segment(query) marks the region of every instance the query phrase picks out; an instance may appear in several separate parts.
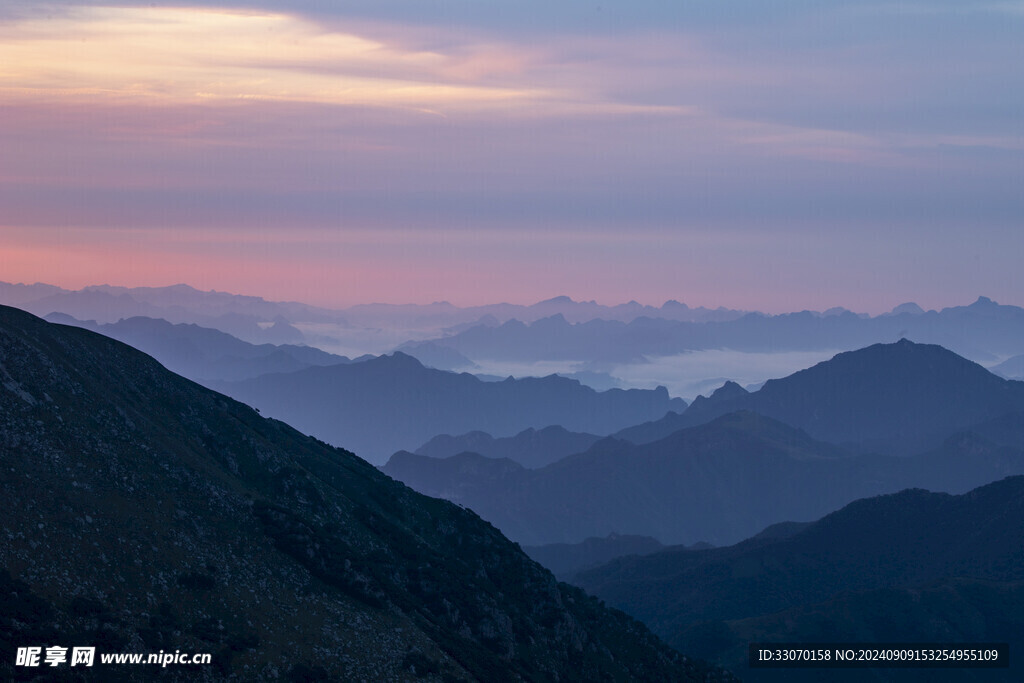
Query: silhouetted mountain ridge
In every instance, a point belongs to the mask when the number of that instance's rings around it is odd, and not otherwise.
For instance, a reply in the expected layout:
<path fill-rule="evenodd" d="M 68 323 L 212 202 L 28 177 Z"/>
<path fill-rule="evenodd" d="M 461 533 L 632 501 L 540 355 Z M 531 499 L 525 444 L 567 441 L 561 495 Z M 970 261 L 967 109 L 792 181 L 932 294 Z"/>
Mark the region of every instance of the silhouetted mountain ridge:
<path fill-rule="evenodd" d="M 397 454 L 381 469 L 425 494 L 444 497 L 471 508 L 511 538 L 528 545 L 578 541 L 612 532 L 651 536 L 668 543 L 735 542 L 772 523 L 792 519 L 813 519 L 856 498 L 902 487 L 908 476 L 903 469 L 915 463 L 891 458 L 853 457 L 838 447 L 811 439 L 806 433 L 755 413 L 739 412 L 678 432 L 651 444 L 636 445 L 617 439 L 602 439 L 587 450 L 535 470 L 513 468 L 479 456 L 470 469 L 450 461 L 405 453 Z"/>
<path fill-rule="evenodd" d="M 616 436 L 639 443 L 654 441 L 682 428 L 700 424 L 735 410 L 750 410 L 806 430 L 814 438 L 866 451 L 877 450 L 888 453 L 909 455 L 939 445 L 945 437 L 978 423 L 1024 409 L 1024 383 L 1008 381 L 939 346 L 913 343 L 905 339 L 893 344 L 877 344 L 856 351 L 846 352 L 782 379 L 769 380 L 757 391 L 746 395 L 731 389 L 731 398 L 698 400 L 680 415 L 669 415 L 659 421 L 622 430 Z"/>
<path fill-rule="evenodd" d="M 467 373 L 458 374 L 427 368 L 411 356 L 398 352 L 363 362 L 307 369 L 285 374 L 272 374 L 238 382 L 220 382 L 216 388 L 300 429 L 332 443 L 352 448 L 372 461 L 380 462 L 399 449 L 417 447 L 436 435 L 482 431 L 498 436 L 514 435 L 530 427 L 539 428 L 556 424 L 575 432 L 605 433 L 685 407 L 683 399 L 670 398 L 666 389 L 596 391 L 573 380 L 554 375 L 540 378 L 507 379 L 500 382 L 485 382 Z"/>
<path fill-rule="evenodd" d="M 511 437 L 495 438 L 483 432 L 476 431 L 458 436 L 438 435 L 415 451 L 416 455 L 423 455 L 435 458 L 445 458 L 467 451 L 481 454 L 489 458 L 508 458 L 528 468 L 543 467 L 571 454 L 585 451 L 601 438 L 595 435 L 568 431 L 560 426 L 550 426 L 540 429 L 529 428 Z"/>
<path fill-rule="evenodd" d="M 707 541 L 720 545 L 738 541 L 771 524 L 787 520 L 810 521 L 855 499 L 915 487 L 959 493 L 1009 475 L 1024 474 L 1024 423 L 1021 419 L 1022 383 L 1006 381 L 940 347 L 903 341 L 845 353 L 750 393 L 735 385 L 727 385 L 707 399 L 698 400 L 682 414 L 670 413 L 659 421 L 629 428 L 538 470 L 494 472 L 496 465 L 481 462 L 471 470 L 404 458 L 388 463 L 384 471 L 426 494 L 450 498 L 475 510 L 518 542 L 534 545 L 576 541 L 613 532 L 651 536 L 668 543 Z M 845 441 L 858 450 L 848 450 L 834 444 Z"/>

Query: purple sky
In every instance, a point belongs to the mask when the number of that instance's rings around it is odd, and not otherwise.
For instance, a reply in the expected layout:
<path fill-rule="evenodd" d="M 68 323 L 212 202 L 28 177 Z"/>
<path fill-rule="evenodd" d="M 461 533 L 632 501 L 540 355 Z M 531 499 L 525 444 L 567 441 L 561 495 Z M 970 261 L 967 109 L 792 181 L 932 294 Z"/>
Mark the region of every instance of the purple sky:
<path fill-rule="evenodd" d="M 158 285 L 175 283 L 336 306 L 370 301 L 482 303 L 503 300 L 526 303 L 561 294 L 613 304 L 630 299 L 658 305 L 669 297 L 697 305 L 783 311 L 839 305 L 875 313 L 912 299 L 927 308 L 966 303 L 982 293 L 1004 303 L 1024 303 L 1024 23 L 1024 2 L 706 2 L 562 3 L 405 0 L 262 2 L 198 3 L 186 8 L 164 3 L 4 3 L 0 16 L 0 279 L 79 287 L 87 284 Z"/>

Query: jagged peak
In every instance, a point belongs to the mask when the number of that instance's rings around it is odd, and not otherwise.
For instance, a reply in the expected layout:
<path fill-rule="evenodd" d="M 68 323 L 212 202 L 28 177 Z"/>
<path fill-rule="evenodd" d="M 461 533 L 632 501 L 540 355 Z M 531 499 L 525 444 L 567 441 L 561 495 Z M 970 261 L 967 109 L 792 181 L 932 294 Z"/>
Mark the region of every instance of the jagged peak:
<path fill-rule="evenodd" d="M 720 387 L 713 391 L 710 397 L 712 399 L 726 399 L 744 395 L 750 393 L 736 382 L 731 380 L 728 380 Z"/>

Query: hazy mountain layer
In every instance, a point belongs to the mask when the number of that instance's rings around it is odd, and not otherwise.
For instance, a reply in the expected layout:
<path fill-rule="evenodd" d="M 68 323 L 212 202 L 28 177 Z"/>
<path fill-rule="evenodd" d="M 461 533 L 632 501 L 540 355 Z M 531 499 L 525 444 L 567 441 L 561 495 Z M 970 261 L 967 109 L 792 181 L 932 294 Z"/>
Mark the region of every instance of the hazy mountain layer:
<path fill-rule="evenodd" d="M 238 380 L 275 372 L 289 372 L 309 367 L 351 362 L 349 358 L 328 353 L 312 347 L 295 345 L 251 344 L 218 330 L 185 323 L 173 324 L 165 320 L 143 317 L 126 318 L 114 323 L 99 324 L 94 321 L 83 322 L 63 314 L 51 314 L 45 317 L 51 322 L 72 325 L 95 331 L 123 342 L 152 356 L 171 371 L 201 383 L 217 380 Z"/>
<path fill-rule="evenodd" d="M 492 321 L 497 324 L 514 319 L 530 322 L 554 315 L 562 315 L 574 322 L 602 319 L 628 322 L 643 316 L 674 320 L 707 321 L 730 320 L 742 316 L 745 312 L 726 309 L 691 308 L 685 304 L 672 300 L 659 307 L 641 305 L 635 301 L 609 306 L 590 301 L 583 302 L 560 296 L 529 305 L 500 303 L 468 307 L 458 307 L 446 302 L 427 304 L 360 304 L 347 308 L 334 310 L 293 302 L 271 302 L 260 297 L 199 290 L 184 284 L 165 287 L 120 287 L 100 284 L 73 291 L 46 284 L 23 285 L 0 282 L 0 304 L 13 305 L 43 315 L 53 312 L 60 312 L 82 319 L 95 319 L 101 322 L 115 322 L 119 319 L 141 315 L 171 319 L 177 322 L 199 322 L 199 318 L 209 319 L 232 316 L 264 321 L 282 319 L 291 323 L 322 322 L 359 326 L 441 330 Z M 196 319 L 183 320 L 182 316 L 192 316 Z"/>
<path fill-rule="evenodd" d="M 96 644 L 100 652 L 213 652 L 215 664 L 207 671 L 168 668 L 169 679 L 308 680 L 386 680 L 428 677 L 437 680 L 703 680 L 704 673 L 655 639 L 637 622 L 560 583 L 475 515 L 397 484 L 351 453 L 328 446 L 165 370 L 153 359 L 114 340 L 81 329 L 48 324 L 24 312 L 0 307 L 0 488 L 4 502 L 0 514 L 6 533 L 0 547 L 0 640 L 9 655 L 15 646 Z M 0 662 L 10 676 L 13 654 Z M 97 672 L 137 677 L 137 671 Z"/>
<path fill-rule="evenodd" d="M 407 354 L 414 357 L 427 367 L 443 370 L 460 372 L 477 370 L 478 366 L 461 354 L 450 348 L 430 343 L 416 345 L 415 351 Z"/>
<path fill-rule="evenodd" d="M 381 462 L 399 449 L 417 447 L 436 435 L 482 431 L 500 437 L 514 435 L 529 427 L 540 428 L 556 423 L 571 431 L 605 434 L 686 407 L 684 400 L 670 397 L 663 387 L 653 390 L 611 390 L 600 393 L 571 379 L 555 376 L 486 382 L 466 373 L 458 374 L 426 368 L 412 357 L 399 353 L 362 362 L 301 370 L 293 373 L 266 375 L 245 381 L 216 384 L 216 388 L 325 441 L 354 450 L 373 462 Z"/>
<path fill-rule="evenodd" d="M 121 319 L 141 316 L 164 319 L 174 323 L 191 323 L 217 329 L 252 343 L 302 343 L 304 335 L 290 323 L 299 320 L 342 322 L 337 314 L 303 304 L 268 302 L 259 297 L 236 295 L 216 291 L 203 292 L 186 285 L 129 288 L 104 285 L 88 287 L 74 291 L 42 285 L 14 285 L 0 282 L 0 304 L 14 305 L 40 316 L 61 312 L 80 320 L 95 320 L 101 323 L 113 323 Z"/>
<path fill-rule="evenodd" d="M 158 312 L 173 315 L 173 319 L 187 315 L 214 318 L 230 315 L 268 321 L 283 317 L 292 322 L 334 320 L 338 312 L 294 302 L 271 302 L 259 297 L 212 291 L 201 291 L 184 284 L 162 287 L 122 287 L 106 285 L 89 286 L 78 290 L 69 290 L 44 284 L 18 285 L 0 282 L 0 298 L 4 304 L 15 305 L 30 311 L 61 312 L 83 320 L 93 319 L 102 322 L 115 322 L 119 319 Z M 151 317 L 168 317 L 164 315 L 155 315 Z"/>
<path fill-rule="evenodd" d="M 1012 357 L 990 368 L 992 372 L 1008 379 L 1015 379 L 1019 380 L 1024 379 L 1024 354 L 1020 354 Z"/>
<path fill-rule="evenodd" d="M 560 313 L 528 324 L 514 319 L 499 325 L 479 325 L 429 342 L 436 345 L 448 346 L 475 361 L 490 360 L 528 361 L 561 360 L 595 363 L 632 363 L 651 356 L 670 356 L 693 350 L 722 349 L 753 352 L 773 352 L 824 349 L 852 349 L 906 337 L 919 342 L 939 344 L 977 360 L 990 360 L 1024 352 L 1024 309 L 1013 306 L 1001 306 L 982 296 L 973 304 L 924 313 L 900 307 L 900 312 L 872 317 L 860 316 L 847 311 L 826 315 L 806 311 L 772 316 L 756 313 L 725 321 L 694 322 L 649 315 L 626 321 L 596 319 L 573 324 Z"/>
<path fill-rule="evenodd" d="M 492 459 L 507 458 L 527 468 L 539 468 L 557 461 L 569 455 L 587 450 L 601 438 L 595 435 L 568 431 L 559 425 L 537 429 L 530 428 L 511 437 L 495 438 L 483 432 L 472 432 L 458 436 L 442 435 L 435 437 L 415 451 L 416 454 L 437 458 L 444 458 L 467 452 L 476 453 Z"/>
<path fill-rule="evenodd" d="M 399 451 L 382 470 L 425 494 L 446 498 L 474 510 L 514 540 L 531 545 L 577 541 L 611 533 L 652 536 L 666 543 L 735 543 L 778 521 L 815 519 L 858 498 L 920 485 L 956 493 L 1013 474 L 1024 474 L 1024 450 L 1000 444 L 998 431 L 987 425 L 991 439 L 968 431 L 950 438 L 938 448 L 913 457 L 854 455 L 777 421 L 746 411 L 720 417 L 707 424 L 681 430 L 654 443 L 638 445 L 615 439 L 600 440 L 589 450 L 536 470 L 528 470 L 508 459 L 494 460 L 468 452 L 441 460 Z"/>
<path fill-rule="evenodd" d="M 427 324 L 455 328 L 471 327 L 481 323 L 497 325 L 509 320 L 530 322 L 555 315 L 561 315 L 572 322 L 584 322 L 595 319 L 614 320 L 628 322 L 640 317 L 657 317 L 674 320 L 707 321 L 731 320 L 742 316 L 745 312 L 723 308 L 709 309 L 702 306 L 693 308 L 674 300 L 669 300 L 659 307 L 643 305 L 633 301 L 617 305 L 603 305 L 593 301 L 576 301 L 566 296 L 558 296 L 530 305 L 500 303 L 460 308 L 446 302 L 423 305 L 362 304 L 343 309 L 348 320 L 368 325 L 385 325 L 397 319 L 403 320 L 405 324 L 420 326 Z"/>

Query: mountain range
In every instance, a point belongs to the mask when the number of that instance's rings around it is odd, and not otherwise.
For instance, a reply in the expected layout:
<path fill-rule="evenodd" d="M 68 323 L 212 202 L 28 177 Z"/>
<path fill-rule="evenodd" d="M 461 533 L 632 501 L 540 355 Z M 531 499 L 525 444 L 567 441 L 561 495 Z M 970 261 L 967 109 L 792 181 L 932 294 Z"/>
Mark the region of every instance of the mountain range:
<path fill-rule="evenodd" d="M 102 652 L 214 652 L 209 670 L 166 668 L 166 679 L 311 680 L 709 680 L 729 677 L 686 658 L 662 644 L 639 623 L 555 579 L 476 515 L 443 501 L 426 498 L 393 481 L 350 452 L 328 446 L 227 397 L 172 374 L 148 356 L 114 340 L 80 328 L 50 324 L 21 311 L 0 306 L 0 484 L 4 541 L 0 545 L 0 635 L 4 676 L 14 678 L 14 647 L 92 645 Z M 107 681 L 140 673 L 95 669 Z"/>
<path fill-rule="evenodd" d="M 494 460 L 468 452 L 440 460 L 399 451 L 381 470 L 427 495 L 446 498 L 474 510 L 514 540 L 527 545 L 576 542 L 613 533 L 650 536 L 666 543 L 710 542 L 716 544 L 739 541 L 771 523 L 788 519 L 812 519 L 854 499 L 877 492 L 875 478 L 853 476 L 859 462 L 833 446 L 818 442 L 785 425 L 752 413 L 736 413 L 698 427 L 683 430 L 658 442 L 639 446 L 614 439 L 601 440 L 588 450 L 539 469 L 528 470 L 508 459 Z"/>
<path fill-rule="evenodd" d="M 686 408 L 683 399 L 671 398 L 665 388 L 596 391 L 573 380 L 553 375 L 542 378 L 509 379 L 499 382 L 485 382 L 474 376 L 426 368 L 413 357 L 398 352 L 356 363 L 310 368 L 290 373 L 270 374 L 242 381 L 215 383 L 213 387 L 301 430 L 336 445 L 352 449 L 377 464 L 399 449 L 417 447 L 437 435 L 481 431 L 501 437 L 517 434 L 525 429 L 559 425 L 570 431 L 603 434 Z"/>
<path fill-rule="evenodd" d="M 590 449 L 539 469 L 526 469 L 509 459 L 492 459 L 468 452 L 442 459 L 397 452 L 381 470 L 423 493 L 451 500 L 474 510 L 514 540 L 527 545 L 581 542 L 584 538 L 615 533 L 651 536 L 665 543 L 734 543 L 769 525 L 786 520 L 811 520 L 860 497 L 898 490 L 909 485 L 929 486 L 938 490 L 959 491 L 1014 473 L 1024 473 L 1024 451 L 1002 446 L 969 432 L 953 437 L 936 450 L 908 458 L 852 454 L 771 419 L 748 412 L 736 412 L 643 446 L 606 438 Z"/>
<path fill-rule="evenodd" d="M 871 316 L 837 307 L 824 312 L 804 311 L 774 315 L 725 309 L 692 308 L 673 299 L 658 307 L 631 302 L 613 307 L 559 296 L 530 305 L 504 303 L 460 308 L 444 301 L 427 305 L 362 304 L 336 310 L 293 302 L 270 302 L 259 297 L 200 291 L 186 285 L 129 288 L 100 285 L 73 291 L 45 284 L 0 284 L 0 304 L 16 306 L 42 316 L 55 312 L 105 324 L 140 315 L 215 328 L 254 343 L 311 343 L 362 349 L 357 354 L 394 349 L 416 356 L 421 345 L 424 363 L 443 369 L 471 369 L 476 361 L 510 359 L 526 362 L 564 360 L 585 364 L 586 370 L 603 372 L 607 365 L 709 349 L 760 352 L 811 350 L 849 350 L 906 337 L 919 342 L 939 344 L 973 360 L 993 364 L 1023 353 L 1024 308 L 999 304 L 981 296 L 973 304 L 926 311 L 914 303 L 901 304 L 888 313 Z"/>
<path fill-rule="evenodd" d="M 563 315 L 573 322 L 583 322 L 597 318 L 627 322 L 644 316 L 693 321 L 719 321 L 737 318 L 745 312 L 726 309 L 693 308 L 672 299 L 660 307 L 642 305 L 634 301 L 609 307 L 593 301 L 579 302 L 565 296 L 554 297 L 531 305 L 501 303 L 461 308 L 444 301 L 428 304 L 362 304 L 340 309 L 331 309 L 294 302 L 272 302 L 259 297 L 199 290 L 184 284 L 161 287 L 124 287 L 97 285 L 71 290 L 47 284 L 16 284 L 0 282 L 0 304 L 15 306 L 42 316 L 57 312 L 83 320 L 114 322 L 122 318 L 141 316 L 164 318 L 172 322 L 191 322 L 218 329 L 250 341 L 283 343 L 296 341 L 294 327 L 289 339 L 249 338 L 262 334 L 257 322 L 280 321 L 282 326 L 301 323 L 327 323 L 348 327 L 451 331 L 480 324 L 498 324 L 513 319 L 531 322 L 554 315 Z"/>
<path fill-rule="evenodd" d="M 750 680 L 819 680 L 820 672 L 746 670 L 746 644 L 755 641 L 999 641 L 1024 646 L 1024 507 L 1024 470 L 1024 383 L 1003 379 L 943 347 L 907 341 L 866 346 L 749 391 L 732 382 L 688 406 L 663 389 L 597 392 L 563 376 L 493 381 L 432 369 L 404 353 L 354 360 L 299 345 L 252 344 L 195 324 L 139 317 L 87 323 L 52 313 L 55 324 L 0 306 L 0 481 L 6 537 L 0 545 L 0 640 L 9 652 L 27 643 L 91 642 L 109 652 L 183 649 L 216 654 L 207 678 L 294 680 L 431 678 L 445 680 L 725 680 L 729 675 L 667 648 L 635 621 L 555 579 L 500 533 L 522 543 L 530 556 L 648 624 L 678 649 L 739 670 Z M 110 301 L 163 313 L 178 296 L 212 320 L 224 316 L 288 335 L 289 320 L 266 321 L 266 305 L 212 293 L 99 287 L 63 300 Z M 965 326 L 960 341 L 990 336 L 1007 356 L 1017 310 L 982 299 L 970 306 L 928 313 L 909 303 L 874 319 L 838 311 L 808 316 L 833 322 L 921 319 L 934 331 L 957 319 Z M 154 353 L 162 363 L 290 422 L 313 437 L 180 377 L 112 336 Z M 0 297 L 57 301 L 67 293 L 48 286 L 0 286 Z M 634 349 L 656 338 L 674 321 L 634 319 L 614 324 L 639 330 Z M 320 439 L 362 451 L 376 463 L 401 447 L 381 470 L 419 490 L 459 505 L 417 495 L 355 456 Z M 554 331 L 607 324 L 551 318 L 511 328 Z M 959 680 L 1020 680 L 1020 669 L 1003 672 L 958 671 Z M 928 671 L 872 670 L 874 680 L 929 680 Z M 436 341 L 429 351 L 438 363 L 463 363 L 461 353 Z M 772 316 L 782 340 L 807 316 Z M 330 312 L 298 306 L 296 315 L 347 326 Z M 702 326 L 754 325 L 757 315 Z M 852 672 L 829 672 L 829 680 L 862 680 Z M 0 670 L 13 675 L 10 656 Z"/>
<path fill-rule="evenodd" d="M 915 487 L 958 493 L 1012 474 L 1024 474 L 1024 414 L 1020 409 L 1024 384 L 1007 381 L 942 348 L 903 341 L 847 353 L 783 379 L 770 381 L 753 394 L 733 385 L 659 421 L 623 430 L 583 451 L 537 469 L 524 469 L 510 451 L 503 460 L 466 452 L 440 459 L 399 451 L 382 470 L 422 492 L 470 507 L 513 539 L 525 544 L 573 543 L 611 533 L 651 536 L 665 543 L 709 542 L 718 545 L 737 542 L 778 521 L 810 521 L 858 498 Z M 860 436 L 864 441 L 842 444 Z"/>
<path fill-rule="evenodd" d="M 515 318 L 499 325 L 482 324 L 426 342 L 412 342 L 400 348 L 414 354 L 418 343 L 447 346 L 474 361 L 491 360 L 520 361 L 561 360 L 599 364 L 635 363 L 643 358 L 669 356 L 697 350 L 724 349 L 758 353 L 803 350 L 850 350 L 876 343 L 892 342 L 902 337 L 943 346 L 978 361 L 990 361 L 1024 352 L 1024 309 L 998 304 L 983 296 L 969 305 L 924 312 L 918 306 L 899 306 L 893 313 L 871 317 L 859 315 L 845 310 L 827 315 L 808 311 L 776 315 L 749 313 L 731 320 L 697 322 L 654 316 L 638 317 L 630 321 L 595 319 L 573 323 L 560 313 L 528 324 Z"/>
<path fill-rule="evenodd" d="M 203 292 L 183 284 L 166 287 L 141 287 L 131 288 L 102 285 L 86 287 L 80 290 L 68 290 L 44 284 L 31 285 L 0 283 L 0 304 L 12 305 L 40 316 L 61 312 L 79 320 L 94 320 L 100 323 L 112 323 L 124 318 L 141 317 L 161 318 L 173 323 L 191 323 L 217 329 L 252 343 L 301 343 L 304 339 L 303 334 L 291 324 L 300 321 L 337 321 L 338 316 L 333 312 L 298 303 L 284 303 L 268 302 L 261 298 L 213 291 Z"/>
<path fill-rule="evenodd" d="M 184 323 L 173 324 L 165 320 L 143 317 L 122 319 L 115 323 L 80 321 L 65 314 L 51 313 L 45 319 L 52 322 L 83 327 L 126 343 L 154 357 L 170 370 L 207 386 L 225 386 L 217 382 L 235 381 L 315 367 L 364 362 L 374 357 L 366 356 L 353 360 L 312 347 L 297 345 L 251 344 L 215 329 Z M 486 450 L 490 453 L 518 453 L 529 466 L 537 467 L 587 447 L 599 438 L 594 435 L 568 431 L 559 426 L 547 426 L 539 431 L 531 427 L 513 437 L 495 438 L 479 431 L 458 437 L 440 435 L 421 448 L 436 455 L 456 453 L 467 449 L 457 443 L 473 443 L 473 450 Z M 565 388 L 576 387 L 571 380 L 537 383 L 539 394 L 532 400 L 538 407 L 551 404 L 551 398 L 543 395 L 548 387 L 560 398 L 566 398 Z M 667 411 L 680 409 L 686 403 L 672 399 L 662 406 Z M 614 391 L 606 396 L 630 398 L 647 393 Z M 401 386 L 404 381 L 399 370 L 397 375 L 388 380 L 390 386 Z M 370 454 L 375 453 L 375 445 L 356 441 Z M 439 404 L 450 398 L 439 392 L 432 399 Z M 393 425 L 383 425 L 381 432 L 387 434 L 396 430 Z M 404 366 L 414 372 L 421 369 L 414 361 Z M 502 425 L 492 418 L 481 423 L 485 426 Z M 540 425 L 546 421 L 538 411 L 534 423 Z M 408 423 L 411 413 L 407 412 L 396 419 Z M 582 387 L 578 392 L 588 398 L 594 393 Z M 553 412 L 552 419 L 564 417 L 566 410 Z M 489 450 L 483 446 L 481 439 L 494 441 Z M 300 395 L 296 399 L 297 405 L 304 405 L 307 400 Z M 353 431 L 356 438 L 366 433 L 363 428 Z M 502 391 L 509 386 L 498 381 L 495 386 Z M 648 414 L 652 416 L 662 413 L 659 408 Z M 425 436 L 433 434 L 430 428 L 421 433 Z"/>
<path fill-rule="evenodd" d="M 444 301 L 426 305 L 360 304 L 343 310 L 348 320 L 367 325 L 382 325 L 399 318 L 407 325 L 421 327 L 426 325 L 443 326 L 453 331 L 478 324 L 497 325 L 509 320 L 529 322 L 560 314 L 572 322 L 584 322 L 595 319 L 616 320 L 626 322 L 642 317 L 658 317 L 668 319 L 706 322 L 728 320 L 742 316 L 745 312 L 721 307 L 710 309 L 701 306 L 693 308 L 674 300 L 667 301 L 660 307 L 639 304 L 635 301 L 609 306 L 592 301 L 576 301 L 567 296 L 558 296 L 529 305 L 501 303 L 466 307 L 458 307 Z"/>

